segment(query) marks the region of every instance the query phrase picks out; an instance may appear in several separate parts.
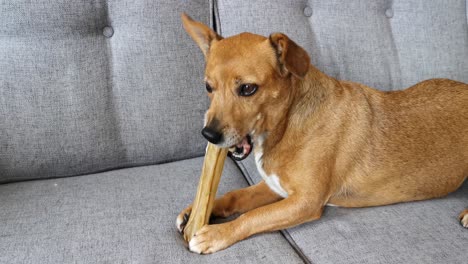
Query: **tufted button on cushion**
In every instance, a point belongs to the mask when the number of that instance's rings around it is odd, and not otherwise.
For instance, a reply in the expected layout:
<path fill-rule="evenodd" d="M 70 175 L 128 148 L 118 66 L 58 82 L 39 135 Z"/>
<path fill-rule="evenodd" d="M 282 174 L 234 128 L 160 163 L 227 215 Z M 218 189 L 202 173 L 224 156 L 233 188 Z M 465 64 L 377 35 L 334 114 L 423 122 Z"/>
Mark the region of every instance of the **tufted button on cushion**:
<path fill-rule="evenodd" d="M 394 12 L 392 8 L 390 8 L 386 10 L 385 13 L 386 17 L 388 18 L 392 18 L 394 16 Z"/>
<path fill-rule="evenodd" d="M 112 37 L 114 33 L 114 31 L 112 27 L 111 26 L 107 26 L 103 28 L 103 35 L 108 38 Z"/>
<path fill-rule="evenodd" d="M 312 8 L 310 6 L 306 6 L 303 11 L 305 16 L 310 17 L 312 16 L 313 12 Z"/>

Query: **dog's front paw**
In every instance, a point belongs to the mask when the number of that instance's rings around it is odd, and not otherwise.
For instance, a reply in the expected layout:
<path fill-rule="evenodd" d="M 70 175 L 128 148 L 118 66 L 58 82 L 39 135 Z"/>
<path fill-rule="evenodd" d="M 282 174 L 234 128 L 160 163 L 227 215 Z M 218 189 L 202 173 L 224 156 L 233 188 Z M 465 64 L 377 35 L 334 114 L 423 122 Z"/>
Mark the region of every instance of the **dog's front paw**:
<path fill-rule="evenodd" d="M 189 219 L 192 208 L 193 207 L 189 206 L 181 212 L 178 216 L 176 220 L 176 227 L 178 231 L 182 234 L 185 227 Z"/>
<path fill-rule="evenodd" d="M 194 234 L 189 243 L 189 250 L 196 253 L 201 254 L 208 254 L 216 252 L 224 249 L 228 247 L 237 242 L 233 235 L 234 231 L 229 223 L 223 223 L 225 224 L 206 225 Z"/>
<path fill-rule="evenodd" d="M 464 210 L 459 216 L 459 219 L 462 226 L 466 228 L 468 228 L 468 209 Z"/>

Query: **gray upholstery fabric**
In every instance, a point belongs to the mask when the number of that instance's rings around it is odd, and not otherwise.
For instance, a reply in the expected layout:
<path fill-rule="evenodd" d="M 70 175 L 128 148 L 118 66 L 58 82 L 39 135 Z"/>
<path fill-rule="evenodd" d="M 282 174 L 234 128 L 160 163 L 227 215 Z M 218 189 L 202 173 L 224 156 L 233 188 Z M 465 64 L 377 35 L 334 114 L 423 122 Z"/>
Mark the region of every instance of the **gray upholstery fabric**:
<path fill-rule="evenodd" d="M 445 198 L 368 208 L 360 208 L 352 209 L 327 206 L 321 219 L 286 230 L 295 244 L 308 258 L 313 263 L 349 264 L 376 263 L 435 263 L 465 263 L 468 256 L 468 231 L 459 224 L 457 216 L 468 204 L 468 180 L 459 190 Z M 259 182 L 261 178 L 256 169 L 253 155 L 240 163 L 243 173 L 250 178 L 251 183 Z"/>
<path fill-rule="evenodd" d="M 24 179 L 74 175 L 140 164 L 158 163 L 201 155 L 206 144 L 199 132 L 202 126 L 203 114 L 208 105 L 203 85 L 203 55 L 181 27 L 180 14 L 184 11 L 205 23 L 210 23 L 211 5 L 209 1 L 180 1 L 176 2 L 158 1 L 54 1 L 48 0 L 32 1 L 0 1 L 0 91 L 0 182 Z"/>
<path fill-rule="evenodd" d="M 267 36 L 273 32 L 284 32 L 307 50 L 311 56 L 313 64 L 326 73 L 337 78 L 355 81 L 383 90 L 392 90 L 405 88 L 425 79 L 440 77 L 449 78 L 468 83 L 468 32 L 466 0 L 436 0 L 432 1 L 420 0 L 370 0 L 358 1 L 336 0 L 324 1 L 314 0 L 306 1 L 262 0 L 258 1 L 218 0 L 218 27 L 224 37 L 247 31 Z"/>
<path fill-rule="evenodd" d="M 202 163 L 202 157 L 167 164 L 119 170 L 98 174 L 66 178 L 15 183 L 0 185 L 0 263 L 134 263 L 303 263 L 299 257 L 283 237 L 278 233 L 263 234 L 246 240 L 216 254 L 200 256 L 187 250 L 182 239 L 175 227 L 176 215 L 194 199 Z M 227 160 L 224 172 L 218 193 L 221 194 L 233 189 L 247 186 L 246 182 L 232 161 Z"/>

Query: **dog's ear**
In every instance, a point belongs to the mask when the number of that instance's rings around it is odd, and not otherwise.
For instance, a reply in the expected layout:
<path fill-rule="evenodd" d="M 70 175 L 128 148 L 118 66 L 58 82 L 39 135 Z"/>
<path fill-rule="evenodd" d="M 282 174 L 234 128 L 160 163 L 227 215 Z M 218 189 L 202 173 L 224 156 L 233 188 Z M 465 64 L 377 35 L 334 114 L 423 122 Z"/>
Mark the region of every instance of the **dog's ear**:
<path fill-rule="evenodd" d="M 278 62 L 278 66 L 281 76 L 286 76 L 288 72 L 302 79 L 306 74 L 309 68 L 310 62 L 309 56 L 305 50 L 301 47 L 291 40 L 285 34 L 279 33 L 274 33 L 269 36 L 269 40 L 271 45 L 275 51 Z"/>
<path fill-rule="evenodd" d="M 197 44 L 200 48 L 205 56 L 207 57 L 209 49 L 213 41 L 220 40 L 223 38 L 207 26 L 200 22 L 194 20 L 190 17 L 184 13 L 182 13 L 181 17 L 183 24 L 183 26 L 186 31 Z"/>

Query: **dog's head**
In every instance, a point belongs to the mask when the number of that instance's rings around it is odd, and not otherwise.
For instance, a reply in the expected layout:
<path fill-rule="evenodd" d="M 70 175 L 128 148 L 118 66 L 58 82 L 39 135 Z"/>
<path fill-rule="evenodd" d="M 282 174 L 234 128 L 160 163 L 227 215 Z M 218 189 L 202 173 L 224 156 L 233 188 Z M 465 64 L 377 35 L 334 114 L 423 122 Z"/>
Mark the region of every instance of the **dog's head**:
<path fill-rule="evenodd" d="M 267 133 L 275 128 L 288 111 L 292 90 L 292 82 L 305 76 L 308 70 L 310 61 L 307 53 L 285 35 L 280 33 L 274 33 L 267 38 L 256 34 L 244 33 L 227 38 L 222 38 L 207 26 L 183 14 L 182 19 L 184 28 L 201 49 L 205 57 L 206 62 L 205 77 L 206 88 L 211 104 L 205 116 L 205 121 L 202 134 L 208 141 L 221 147 L 235 148 L 232 153 L 234 158 L 239 160 L 248 156 L 252 149 L 252 138 Z"/>

